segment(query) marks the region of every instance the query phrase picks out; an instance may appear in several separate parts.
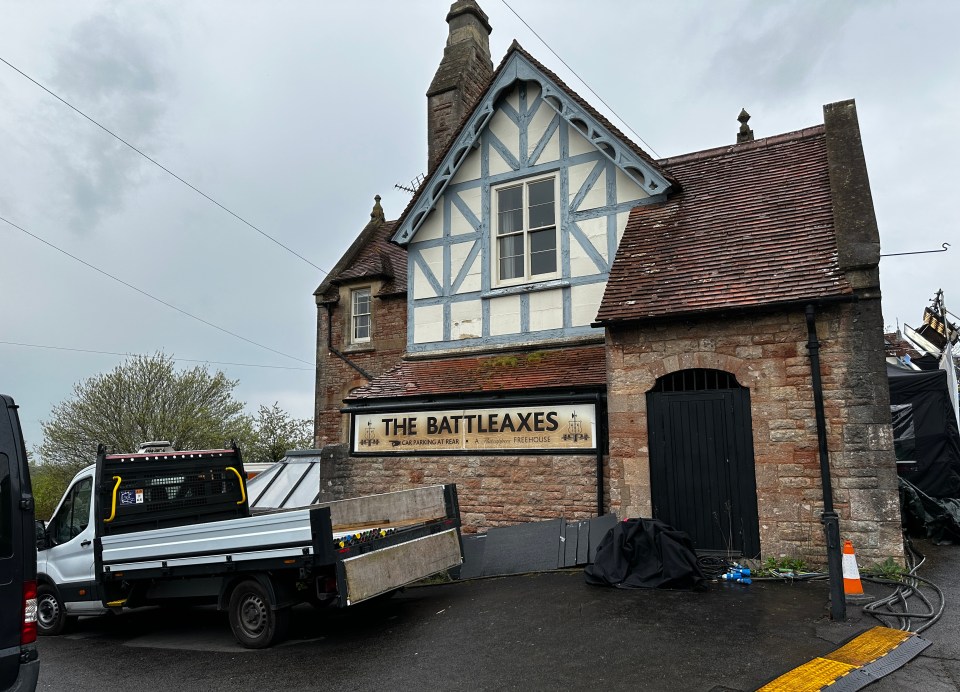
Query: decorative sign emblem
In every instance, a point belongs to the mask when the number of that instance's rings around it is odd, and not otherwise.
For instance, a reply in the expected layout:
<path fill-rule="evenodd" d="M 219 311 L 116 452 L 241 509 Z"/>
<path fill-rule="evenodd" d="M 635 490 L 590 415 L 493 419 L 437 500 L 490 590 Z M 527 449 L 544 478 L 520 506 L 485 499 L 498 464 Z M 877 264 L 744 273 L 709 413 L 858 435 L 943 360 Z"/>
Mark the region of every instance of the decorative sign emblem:
<path fill-rule="evenodd" d="M 373 446 L 379 445 L 380 441 L 376 436 L 376 432 L 373 426 L 372 421 L 368 421 L 365 429 L 364 429 L 362 438 L 359 443 L 362 446 L 375 447 Z"/>
<path fill-rule="evenodd" d="M 596 450 L 596 407 L 592 404 L 547 406 L 438 410 L 403 412 L 353 413 L 352 443 L 354 453 L 369 454 L 373 453 L 412 454 L 492 450 L 505 451 L 575 451 Z"/>
<path fill-rule="evenodd" d="M 578 420 L 576 412 L 571 415 L 571 419 L 568 424 L 567 431 L 562 437 L 562 440 L 576 442 L 580 440 L 590 440 L 590 435 L 584 432 L 582 421 Z"/>

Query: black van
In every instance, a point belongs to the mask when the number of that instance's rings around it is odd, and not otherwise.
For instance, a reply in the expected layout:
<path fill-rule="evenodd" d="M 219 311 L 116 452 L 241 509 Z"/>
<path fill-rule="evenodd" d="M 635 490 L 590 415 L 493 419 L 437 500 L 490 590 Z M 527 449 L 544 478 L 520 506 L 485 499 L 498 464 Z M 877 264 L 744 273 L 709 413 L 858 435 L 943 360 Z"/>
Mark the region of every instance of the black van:
<path fill-rule="evenodd" d="M 36 642 L 37 632 L 37 589 L 36 576 L 37 562 L 34 505 L 25 448 L 15 402 L 8 396 L 0 394 L 0 690 L 32 691 L 36 688 L 39 672 L 39 660 Z"/>

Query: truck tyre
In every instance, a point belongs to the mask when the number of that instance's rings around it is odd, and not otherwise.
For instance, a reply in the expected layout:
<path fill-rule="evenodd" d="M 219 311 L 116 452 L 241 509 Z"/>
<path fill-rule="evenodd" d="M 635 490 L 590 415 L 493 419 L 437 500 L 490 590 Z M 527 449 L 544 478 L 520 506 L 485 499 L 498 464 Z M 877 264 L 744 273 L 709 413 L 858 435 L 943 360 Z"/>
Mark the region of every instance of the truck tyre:
<path fill-rule="evenodd" d="M 290 615 L 289 608 L 273 609 L 266 588 L 257 580 L 247 580 L 240 583 L 232 592 L 229 603 L 229 620 L 235 637 L 242 646 L 252 649 L 260 649 L 268 647 L 284 638 L 288 628 Z"/>
<path fill-rule="evenodd" d="M 67 630 L 69 625 L 77 619 L 67 615 L 64 605 L 55 588 L 48 584 L 39 584 L 37 591 L 37 601 L 38 611 L 37 616 L 38 634 L 46 636 L 53 636 L 61 634 Z"/>

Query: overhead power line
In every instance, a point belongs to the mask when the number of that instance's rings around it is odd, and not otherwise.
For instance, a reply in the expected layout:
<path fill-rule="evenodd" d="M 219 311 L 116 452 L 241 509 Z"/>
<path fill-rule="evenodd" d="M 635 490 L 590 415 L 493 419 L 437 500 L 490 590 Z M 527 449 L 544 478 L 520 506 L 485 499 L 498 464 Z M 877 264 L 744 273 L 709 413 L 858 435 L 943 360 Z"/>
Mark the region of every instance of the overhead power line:
<path fill-rule="evenodd" d="M 93 124 L 161 169 L 192 190 L 255 231 L 296 257 L 323 273 L 327 274 L 328 272 L 301 255 L 269 234 L 259 228 L 205 193 L 144 152 L 109 129 L 9 62 L 0 56 L 0 61 L 49 94 Z"/>
<path fill-rule="evenodd" d="M 184 310 L 149 293 L 91 264 L 1 216 L 0 220 L 16 229 L 93 270 L 157 302 L 182 314 L 229 335 L 253 345 L 299 362 L 309 365 L 313 365 L 313 363 L 285 353 L 259 343 L 233 332 Z"/>
<path fill-rule="evenodd" d="M 533 34 L 574 76 L 625 126 L 629 132 L 647 147 L 654 156 L 661 158 L 651 145 L 644 140 L 639 134 L 635 132 L 625 120 L 608 104 L 603 99 L 597 92 L 593 90 L 587 82 L 568 64 L 553 49 L 531 26 L 528 22 L 521 17 L 505 0 L 501 0 L 504 4 Z"/>
<path fill-rule="evenodd" d="M 144 355 L 128 352 L 115 352 L 75 348 L 7 341 L 0 341 L 0 345 L 5 345 L 63 351 L 128 357 Z M 171 359 L 177 362 L 186 362 L 219 365 L 287 370 L 306 371 L 313 371 L 313 368 L 307 368 L 291 366 L 283 366 L 217 361 L 211 360 L 182 358 L 171 356 Z"/>

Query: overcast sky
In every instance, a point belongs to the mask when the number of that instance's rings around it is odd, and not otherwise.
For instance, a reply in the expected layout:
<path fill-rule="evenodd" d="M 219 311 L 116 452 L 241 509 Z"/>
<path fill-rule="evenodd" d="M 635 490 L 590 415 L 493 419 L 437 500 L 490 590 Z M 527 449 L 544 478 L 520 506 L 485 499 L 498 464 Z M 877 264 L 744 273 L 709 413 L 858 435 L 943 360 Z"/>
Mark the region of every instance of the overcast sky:
<path fill-rule="evenodd" d="M 277 402 L 295 417 L 312 417 L 316 324 L 313 290 L 332 267 L 368 219 L 373 196 L 380 193 L 387 218 L 397 218 L 410 197 L 393 186 L 408 183 L 426 169 L 425 92 L 439 63 L 447 34 L 447 1 L 132 2 L 1 0 L 0 56 L 236 214 L 310 261 L 291 254 L 122 144 L 6 65 L 0 63 L 0 215 L 41 239 L 171 305 L 274 351 L 256 346 L 157 303 L 1 221 L 0 225 L 0 388 L 19 402 L 29 448 L 41 443 L 40 423 L 77 383 L 124 362 L 123 356 L 82 352 L 165 353 L 184 360 L 210 361 L 240 383 L 234 393 L 251 409 Z M 884 320 L 916 326 L 936 289 L 944 289 L 948 309 L 959 313 L 956 162 L 960 159 L 960 2 L 717 1 L 693 2 L 506 0 L 588 86 L 574 76 L 501 0 L 480 0 L 492 24 L 491 49 L 496 67 L 513 38 L 615 122 L 625 122 L 658 157 L 734 143 L 739 109 L 747 108 L 757 138 L 821 123 L 825 103 L 855 97 L 884 253 L 939 249 L 944 241 L 954 246 L 946 253 L 884 258 L 881 262 Z"/>

